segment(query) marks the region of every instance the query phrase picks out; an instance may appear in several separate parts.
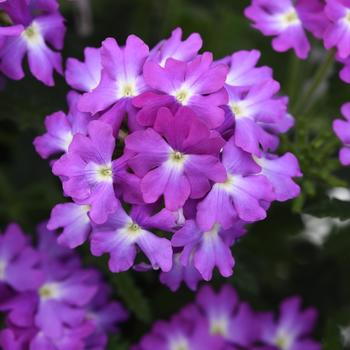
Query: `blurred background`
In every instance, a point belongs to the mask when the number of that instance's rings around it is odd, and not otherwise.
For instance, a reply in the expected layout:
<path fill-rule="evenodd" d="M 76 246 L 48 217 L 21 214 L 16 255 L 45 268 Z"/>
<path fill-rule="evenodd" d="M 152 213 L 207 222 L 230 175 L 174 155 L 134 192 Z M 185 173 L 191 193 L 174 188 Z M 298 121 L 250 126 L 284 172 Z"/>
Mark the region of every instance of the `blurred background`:
<path fill-rule="evenodd" d="M 234 248 L 236 266 L 234 275 L 227 280 L 216 275 L 212 282 L 217 286 L 228 283 L 236 287 L 242 298 L 250 302 L 257 310 L 275 309 L 284 297 L 300 294 L 306 306 L 315 306 L 320 313 L 316 336 L 328 350 L 343 349 L 345 339 L 350 337 L 350 291 L 350 223 L 350 194 L 345 188 L 349 187 L 350 171 L 340 167 L 337 156 L 340 145 L 331 130 L 332 120 L 339 116 L 340 105 L 350 100 L 350 87 L 339 81 L 336 64 L 320 88 L 307 113 L 300 111 L 296 116 L 296 127 L 282 142 L 280 150 L 290 150 L 299 158 L 304 176 L 300 181 L 304 193 L 298 200 L 283 204 L 277 203 L 272 206 L 267 220 L 251 227 L 249 233 Z M 82 57 L 85 46 L 99 46 L 102 40 L 111 35 L 121 44 L 129 34 L 136 34 L 151 46 L 170 34 L 176 26 L 182 27 L 186 36 L 193 32 L 199 32 L 204 40 L 204 50 L 212 51 L 217 59 L 242 49 L 259 49 L 262 53 L 261 64 L 272 66 L 275 78 L 282 84 L 282 91 L 291 97 L 291 113 L 325 55 L 322 44 L 315 42 L 311 59 L 304 62 L 296 60 L 293 53 L 279 54 L 272 50 L 270 40 L 251 28 L 243 13 L 249 1 L 218 0 L 61 0 L 61 7 L 68 26 L 63 57 Z M 43 132 L 43 120 L 46 115 L 59 110 L 66 110 L 65 95 L 69 90 L 62 77 L 56 76 L 56 87 L 48 88 L 29 75 L 21 82 L 7 81 L 4 90 L 0 92 L 0 228 L 4 228 L 8 222 L 16 221 L 28 232 L 33 233 L 37 224 L 48 218 L 51 209 L 56 203 L 64 201 L 59 181 L 51 173 L 48 163 L 39 158 L 32 145 L 33 138 Z M 121 334 L 111 339 L 110 349 L 125 349 L 147 331 L 154 320 L 168 317 L 194 298 L 193 293 L 183 286 L 175 295 L 159 282 L 157 272 L 143 273 L 129 272 L 116 275 L 109 273 L 104 260 L 92 258 L 86 246 L 79 250 L 86 264 L 95 265 L 104 271 L 117 297 L 125 303 L 132 313 L 130 320 L 123 325 Z"/>

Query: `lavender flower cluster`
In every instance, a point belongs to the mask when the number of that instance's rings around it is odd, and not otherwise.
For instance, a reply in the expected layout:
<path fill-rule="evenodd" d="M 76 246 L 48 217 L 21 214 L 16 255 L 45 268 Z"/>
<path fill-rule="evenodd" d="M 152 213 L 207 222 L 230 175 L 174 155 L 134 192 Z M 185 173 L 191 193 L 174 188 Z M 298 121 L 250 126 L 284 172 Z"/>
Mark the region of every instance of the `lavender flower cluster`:
<path fill-rule="evenodd" d="M 185 307 L 167 322 L 161 321 L 156 322 L 150 332 L 141 339 L 140 343 L 132 348 L 132 350 L 189 350 L 200 350 L 204 349 L 217 350 L 321 350 L 321 345 L 312 339 L 311 334 L 315 325 L 317 313 L 313 308 L 302 310 L 300 297 L 293 297 L 283 300 L 278 316 L 272 312 L 254 312 L 248 303 L 240 301 L 234 289 L 227 284 L 217 294 L 208 286 L 201 288 L 197 295 L 195 302 Z"/>
<path fill-rule="evenodd" d="M 141 270 L 152 268 L 162 270 L 161 281 L 175 291 L 183 280 L 194 290 L 200 279 L 211 280 L 214 266 L 226 277 L 232 274 L 234 261 L 230 248 L 245 232 L 246 224 L 265 219 L 267 210 L 272 201 L 283 201 L 296 197 L 301 189 L 292 179 L 301 175 L 297 160 L 291 152 L 278 157 L 276 153 L 280 135 L 293 126 L 293 119 L 287 112 L 288 98 L 277 95 L 281 86 L 273 79 L 271 68 L 256 66 L 261 54 L 257 51 L 241 51 L 215 62 L 211 53 L 198 54 L 203 42 L 198 34 L 192 34 L 183 41 L 181 29 L 176 29 L 168 39 L 162 41 L 151 50 L 140 38 L 130 34 L 122 48 L 114 38 L 107 38 L 99 49 L 86 48 L 84 62 L 68 58 L 65 75 L 67 83 L 74 89 L 67 96 L 69 107 L 68 115 L 61 111 L 45 118 L 46 133 L 34 140 L 35 148 L 42 158 L 54 158 L 51 163 L 53 173 L 61 179 L 65 196 L 72 198 L 73 202 L 56 205 L 52 212 L 47 228 L 63 230 L 57 242 L 73 249 L 89 239 L 93 255 L 110 254 L 109 267 L 112 272 L 126 271 L 132 267 Z M 139 250 L 150 260 L 147 264 L 141 259 L 134 262 Z"/>
<path fill-rule="evenodd" d="M 310 42 L 307 36 L 306 32 L 310 32 L 315 38 L 323 40 L 326 49 L 335 48 L 337 53 L 336 57 L 338 61 L 344 64 L 344 68 L 340 71 L 340 78 L 345 82 L 350 83 L 350 46 L 348 43 L 350 39 L 350 0 L 282 0 L 278 1 L 270 0 L 252 0 L 252 4 L 245 11 L 246 16 L 253 21 L 253 25 L 265 35 L 275 37 L 271 43 L 275 51 L 282 52 L 293 49 L 299 58 L 304 59 L 308 57 L 311 47 Z"/>
<path fill-rule="evenodd" d="M 63 49 L 63 41 L 65 33 L 64 19 L 59 12 L 57 0 L 0 0 L 0 11 L 2 15 L 0 21 L 0 72 L 11 79 L 18 80 L 24 78 L 23 63 L 23 59 L 27 54 L 28 58 L 29 68 L 33 76 L 45 84 L 50 86 L 54 85 L 53 73 L 56 71 L 61 74 L 63 73 L 62 62 L 62 58 L 59 50 Z"/>
<path fill-rule="evenodd" d="M 107 341 L 107 333 L 117 331 L 116 325 L 127 318 L 127 313 L 120 303 L 111 300 L 111 292 L 97 270 L 83 268 L 77 255 L 70 250 L 57 244 L 55 233 L 47 230 L 44 223 L 38 227 L 38 243 L 36 249 L 32 244 L 28 236 L 23 233 L 17 224 L 10 224 L 0 238 L 0 312 L 5 319 L 5 328 L 0 331 L 0 347 L 5 350 L 23 350 L 27 349 L 36 350 L 100 350 L 105 349 Z"/>

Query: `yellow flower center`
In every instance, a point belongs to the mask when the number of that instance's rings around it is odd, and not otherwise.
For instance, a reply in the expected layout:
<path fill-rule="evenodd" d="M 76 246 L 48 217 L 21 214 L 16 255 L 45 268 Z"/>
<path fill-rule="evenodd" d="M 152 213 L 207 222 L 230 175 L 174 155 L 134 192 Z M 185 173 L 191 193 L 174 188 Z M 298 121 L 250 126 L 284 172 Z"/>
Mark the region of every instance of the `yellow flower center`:
<path fill-rule="evenodd" d="M 180 104 L 185 105 L 187 104 L 191 96 L 191 94 L 189 90 L 187 88 L 183 87 L 175 92 L 174 95 L 176 99 Z"/>
<path fill-rule="evenodd" d="M 283 17 L 283 21 L 284 21 L 286 25 L 290 25 L 299 23 L 299 17 L 297 13 L 293 8 L 292 10 L 288 11 Z"/>
<path fill-rule="evenodd" d="M 131 233 L 135 233 L 139 232 L 141 228 L 140 227 L 137 223 L 132 222 L 128 227 L 128 232 Z"/>
<path fill-rule="evenodd" d="M 230 107 L 232 112 L 235 117 L 235 118 L 239 118 L 244 116 L 245 115 L 245 111 L 243 107 L 243 106 L 238 103 L 233 102 L 233 103 L 230 104 Z"/>
<path fill-rule="evenodd" d="M 43 40 L 39 26 L 34 22 L 24 30 L 22 34 L 23 37 L 29 45 L 37 45 L 42 43 L 44 41 Z"/>
<path fill-rule="evenodd" d="M 54 298 L 57 294 L 57 286 L 53 283 L 46 283 L 48 284 L 44 284 L 39 290 L 39 294 L 41 298 L 46 299 L 50 299 Z"/>

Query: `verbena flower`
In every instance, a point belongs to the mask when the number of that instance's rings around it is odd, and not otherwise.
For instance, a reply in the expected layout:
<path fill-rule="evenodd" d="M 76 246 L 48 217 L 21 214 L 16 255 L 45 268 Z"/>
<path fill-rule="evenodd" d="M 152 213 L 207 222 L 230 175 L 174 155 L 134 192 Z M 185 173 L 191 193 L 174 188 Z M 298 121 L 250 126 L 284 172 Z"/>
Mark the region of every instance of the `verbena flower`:
<path fill-rule="evenodd" d="M 31 349 L 35 350 L 44 349 L 67 350 L 76 349 L 80 350 L 90 349 L 101 350 L 105 348 L 107 340 L 107 333 L 116 330 L 116 324 L 126 319 L 127 314 L 120 304 L 111 300 L 109 290 L 97 271 L 82 268 L 79 258 L 70 251 L 57 245 L 55 234 L 44 229 L 42 224 L 39 228 L 39 243 L 37 248 L 31 246 L 27 236 L 22 233 L 17 225 L 11 224 L 4 235 L 0 237 L 0 277 L 1 285 L 5 284 L 11 291 L 0 299 L 0 311 L 3 315 L 5 320 L 5 328 L 0 331 L 0 345 L 5 349 Z M 13 278 L 7 278 L 9 272 Z M 21 283 L 14 283 L 15 278 Z"/>
<path fill-rule="evenodd" d="M 196 33 L 183 40 L 181 29 L 176 28 L 168 39 L 163 40 L 150 50 L 140 38 L 130 34 L 123 48 L 112 38 L 105 39 L 99 49 L 86 48 L 84 62 L 69 58 L 66 70 L 66 80 L 74 89 L 85 93 L 69 92 L 69 114 L 60 112 L 46 118 L 46 133 L 33 142 L 41 157 L 60 157 L 52 162 L 52 172 L 62 180 L 64 195 L 71 197 L 74 202 L 59 204 L 53 209 L 48 227 L 59 231 L 58 242 L 63 246 L 74 248 L 88 241 L 94 255 L 110 254 L 109 267 L 113 271 L 161 269 L 161 281 L 175 291 L 183 281 L 193 290 L 201 279 L 210 280 L 215 266 L 224 277 L 232 274 L 234 262 L 231 248 L 245 232 L 245 224 L 265 219 L 271 202 L 291 199 L 299 195 L 299 188 L 293 178 L 301 176 L 296 158 L 290 153 L 280 156 L 276 154 L 280 136 L 293 126 L 294 120 L 287 110 L 288 98 L 279 94 L 279 84 L 273 78 L 271 68 L 257 64 L 261 53 L 255 50 L 241 51 L 214 62 L 212 52 L 198 53 L 203 41 Z M 149 261 L 136 260 L 137 252 L 141 250 Z"/>
<path fill-rule="evenodd" d="M 160 267 L 163 271 L 170 271 L 172 263 L 172 249 L 170 241 L 165 238 L 160 238 L 149 230 L 156 228 L 168 230 L 174 226 L 175 217 L 172 213 L 165 209 L 153 215 L 150 207 L 140 206 L 134 206 L 130 212 L 130 216 L 120 207 L 115 213 L 111 215 L 106 223 L 94 229 L 92 236 L 91 249 L 93 254 L 99 256 L 107 252 L 110 254 L 109 267 L 113 272 L 118 272 L 127 270 L 133 266 L 138 247 L 147 257 L 154 269 Z"/>
<path fill-rule="evenodd" d="M 36 137 L 33 143 L 36 150 L 41 157 L 45 159 L 54 155 L 67 152 L 75 134 L 79 133 L 80 134 L 87 135 L 87 128 L 88 124 L 92 119 L 89 114 L 80 112 L 77 108 L 77 102 L 79 99 L 80 95 L 73 91 L 70 91 L 67 96 L 67 100 L 69 107 L 68 115 L 61 111 L 53 113 L 45 118 L 45 126 L 47 131 L 44 135 Z"/>
<path fill-rule="evenodd" d="M 345 59 L 349 57 L 350 53 L 350 49 L 349 40 L 350 36 L 349 32 L 350 26 L 350 3 L 342 0 L 326 0 L 325 12 L 330 22 L 324 34 L 324 43 L 326 48 L 329 49 L 333 47 L 337 47 L 337 53 L 340 59 Z"/>
<path fill-rule="evenodd" d="M 301 309 L 301 300 L 297 297 L 285 299 L 280 307 L 280 312 L 277 320 L 272 313 L 267 313 L 261 316 L 260 325 L 260 339 L 266 343 L 275 346 L 279 349 L 286 350 L 302 350 L 306 349 L 311 350 L 321 350 L 321 345 L 309 337 L 316 323 L 317 313 L 315 309 L 311 308 L 304 310 Z"/>
<path fill-rule="evenodd" d="M 151 203 L 156 202 L 160 196 L 164 194 L 165 206 L 171 210 L 176 210 L 182 207 L 188 198 L 202 198 L 210 188 L 210 181 L 226 181 L 226 171 L 219 161 L 218 155 L 225 142 L 218 133 L 209 130 L 196 116 L 191 110 L 183 107 L 174 115 L 166 108 L 159 109 L 153 129 L 149 128 L 143 131 L 137 131 L 127 137 L 125 141 L 126 150 L 136 154 L 130 157 L 128 163 L 137 175 L 142 177 L 141 184 L 141 190 L 145 203 Z"/>
<path fill-rule="evenodd" d="M 57 50 L 62 50 L 65 31 L 64 21 L 58 10 L 58 3 L 54 0 L 44 1 L 24 0 L 13 0 L 0 4 L 0 10 L 5 11 L 15 28 L 24 27 L 21 31 L 1 39 L 4 42 L 0 46 L 0 71 L 10 78 L 17 80 L 22 79 L 24 75 L 22 64 L 25 55 L 28 55 L 29 69 L 34 76 L 45 84 L 50 86 L 54 85 L 53 73 L 56 71 L 62 75 L 61 55 Z"/>
<path fill-rule="evenodd" d="M 346 166 L 350 164 L 350 103 L 347 103 L 342 106 L 341 110 L 342 114 L 345 118 L 345 120 L 341 119 L 336 119 L 333 123 L 333 129 L 337 136 L 341 141 L 344 144 L 339 153 L 339 158 L 341 163 Z"/>
<path fill-rule="evenodd" d="M 242 302 L 235 291 L 231 286 L 226 285 L 217 293 L 209 286 L 202 287 L 196 297 L 196 301 L 186 306 L 172 317 L 170 321 L 157 321 L 153 326 L 150 332 L 145 335 L 138 344 L 131 348 L 135 350 L 149 350 L 153 349 L 176 350 L 190 349 L 233 350 L 321 350 L 320 344 L 313 340 L 311 334 L 315 326 L 316 312 L 313 308 L 301 310 L 301 300 L 297 297 L 285 299 L 281 304 L 279 317 L 272 312 L 262 313 L 254 312 L 248 303 Z"/>
<path fill-rule="evenodd" d="M 253 26 L 267 36 L 274 36 L 272 43 L 274 50 L 282 52 L 293 49 L 298 57 L 302 59 L 307 58 L 311 47 L 305 31 L 307 30 L 317 37 L 321 38 L 327 24 L 327 20 L 323 10 L 324 6 L 320 0 L 283 0 L 279 1 L 269 0 L 252 0 L 252 4 L 245 11 L 245 15 L 253 21 Z"/>

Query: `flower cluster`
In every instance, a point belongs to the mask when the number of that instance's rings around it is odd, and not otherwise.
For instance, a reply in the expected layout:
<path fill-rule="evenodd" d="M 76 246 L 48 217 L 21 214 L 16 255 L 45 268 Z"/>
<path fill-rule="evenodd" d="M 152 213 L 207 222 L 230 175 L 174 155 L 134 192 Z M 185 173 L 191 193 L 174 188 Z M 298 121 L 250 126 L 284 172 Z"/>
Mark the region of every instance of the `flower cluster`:
<path fill-rule="evenodd" d="M 0 347 L 5 350 L 23 350 L 27 349 L 36 350 L 46 349 L 55 350 L 68 350 L 105 349 L 107 341 L 107 333 L 116 331 L 116 324 L 126 319 L 127 313 L 118 302 L 111 301 L 109 288 L 103 281 L 101 276 L 97 270 L 83 268 L 78 257 L 72 251 L 57 244 L 55 234 L 47 230 L 44 223 L 38 227 L 38 246 L 34 248 L 28 236 L 23 233 L 18 225 L 11 223 L 0 237 L 0 311 L 6 319 L 4 329 L 0 330 Z"/>
<path fill-rule="evenodd" d="M 50 86 L 54 85 L 53 74 L 56 70 L 59 74 L 63 74 L 61 58 L 61 54 L 57 50 L 62 50 L 65 31 L 64 19 L 59 12 L 57 0 L 36 1 L 38 0 L 2 0 L 0 3 L 0 12 L 4 14 L 0 20 L 0 73 L 2 73 L 11 79 L 18 80 L 24 78 L 23 63 L 24 56 L 28 56 L 29 69 L 36 78 L 45 84 Z"/>
<path fill-rule="evenodd" d="M 271 312 L 254 312 L 248 304 L 239 300 L 238 295 L 232 287 L 225 285 L 217 294 L 207 285 L 198 292 L 195 303 L 188 305 L 167 322 L 163 321 L 156 322 L 151 331 L 141 339 L 140 343 L 131 349 L 136 350 L 149 350 L 153 349 L 162 350 L 195 350 L 200 349 L 225 350 L 320 350 L 321 346 L 310 337 L 315 324 L 317 313 L 313 308 L 302 310 L 300 297 L 293 297 L 283 300 L 278 316 Z"/>
<path fill-rule="evenodd" d="M 232 274 L 234 261 L 230 248 L 245 232 L 245 225 L 266 218 L 266 212 L 272 201 L 283 201 L 296 197 L 301 189 L 292 179 L 301 175 L 297 160 L 291 153 L 276 155 L 280 134 L 286 132 L 294 123 L 287 111 L 288 98 L 277 95 L 281 86 L 273 79 L 271 68 L 257 66 L 260 55 L 257 51 L 241 51 L 216 62 L 210 52 L 198 53 L 203 41 L 198 34 L 193 34 L 183 41 L 181 29 L 176 29 L 168 39 L 162 41 L 151 50 L 140 38 L 130 34 L 123 47 L 113 38 L 107 38 L 99 49 L 86 48 L 84 62 L 69 58 L 65 75 L 67 83 L 75 90 L 68 94 L 69 113 L 56 112 L 45 119 L 46 133 L 36 138 L 33 144 L 42 158 L 53 158 L 51 171 L 61 179 L 65 196 L 71 197 L 74 202 L 57 205 L 52 212 L 47 228 L 62 230 L 57 242 L 73 249 L 89 239 L 92 253 L 98 257 L 107 252 L 110 256 L 109 265 L 111 272 L 121 272 L 133 267 L 139 270 L 151 268 L 162 270 L 161 280 L 175 290 L 183 280 L 193 289 L 200 279 L 210 280 L 215 266 L 224 277 Z M 149 264 L 135 259 L 140 250 L 147 257 Z"/>
<path fill-rule="evenodd" d="M 305 31 L 312 33 L 317 38 L 323 40 L 326 49 L 335 49 L 337 53 L 336 57 L 339 62 L 346 64 L 340 73 L 340 78 L 345 82 L 350 83 L 350 47 L 348 43 L 350 39 L 350 2 L 347 0 L 285 0 L 277 2 L 273 0 L 252 0 L 252 4 L 245 10 L 245 15 L 254 22 L 254 27 L 261 31 L 265 35 L 274 37 L 272 45 L 276 51 L 283 52 L 292 48 L 300 59 L 307 59 L 311 46 Z"/>

